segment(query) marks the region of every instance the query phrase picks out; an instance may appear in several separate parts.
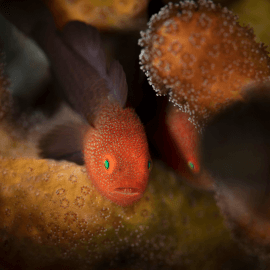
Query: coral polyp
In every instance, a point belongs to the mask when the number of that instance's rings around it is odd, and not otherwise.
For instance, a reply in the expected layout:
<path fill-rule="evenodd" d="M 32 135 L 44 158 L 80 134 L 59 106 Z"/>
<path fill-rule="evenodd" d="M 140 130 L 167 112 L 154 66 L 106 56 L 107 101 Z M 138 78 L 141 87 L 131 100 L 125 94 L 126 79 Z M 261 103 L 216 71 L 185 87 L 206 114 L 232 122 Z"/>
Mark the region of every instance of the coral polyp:
<path fill-rule="evenodd" d="M 238 249 L 229 236 L 229 232 L 224 226 L 213 199 L 208 193 L 204 195 L 177 181 L 173 174 L 164 172 L 159 164 L 155 164 L 152 171 L 153 178 L 149 189 L 138 203 L 124 208 L 117 205 L 107 200 L 97 192 L 93 185 L 88 179 L 85 168 L 73 163 L 21 158 L 0 158 L 0 173 L 1 177 L 0 190 L 1 203 L 0 208 L 1 219 L 0 228 L 0 267 L 4 269 L 56 269 L 56 265 L 68 265 L 68 269 L 117 269 L 122 262 L 121 256 L 125 257 L 124 265 L 129 269 L 174 269 L 178 269 L 183 266 L 187 269 L 198 269 L 209 260 L 212 269 L 218 269 L 219 262 L 230 260 L 230 256 L 242 256 L 244 262 L 247 257 Z M 102 268 L 98 267 L 100 263 L 109 265 Z"/>
<path fill-rule="evenodd" d="M 241 27 L 238 21 L 238 17 L 226 8 L 222 8 L 219 4 L 215 4 L 209 0 L 201 0 L 196 4 L 192 1 L 185 1 L 178 4 L 169 4 L 160 10 L 158 14 L 153 15 L 148 24 L 148 29 L 141 33 L 142 38 L 138 42 L 143 48 L 140 55 L 141 67 L 146 74 L 150 83 L 158 95 L 168 95 L 171 102 L 177 105 L 181 111 L 188 113 L 192 116 L 192 120 L 195 124 L 204 120 L 221 108 L 232 101 L 241 99 L 241 89 L 251 83 L 269 81 L 270 69 L 270 62 L 265 44 L 256 42 L 252 28 L 248 26 Z"/>
<path fill-rule="evenodd" d="M 64 0 L 54 0 L 56 1 L 42 0 L 47 5 L 54 16 L 55 21 L 58 28 L 62 28 L 68 21 L 75 20 L 84 21 L 100 29 L 106 30 L 109 29 L 140 29 L 146 22 L 146 11 L 149 0 L 130 0 L 126 1 L 118 0 L 93 1 L 85 0 L 68 1 Z"/>

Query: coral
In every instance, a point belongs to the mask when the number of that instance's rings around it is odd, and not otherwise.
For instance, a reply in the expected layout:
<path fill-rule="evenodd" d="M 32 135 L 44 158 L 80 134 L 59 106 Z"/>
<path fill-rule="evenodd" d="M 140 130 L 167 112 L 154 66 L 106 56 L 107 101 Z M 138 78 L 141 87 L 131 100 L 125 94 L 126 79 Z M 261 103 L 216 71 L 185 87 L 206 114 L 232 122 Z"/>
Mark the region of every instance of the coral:
<path fill-rule="evenodd" d="M 42 129 L 48 130 L 53 125 L 48 121 L 29 124 L 31 118 L 27 115 L 22 125 L 28 128 L 26 136 L 22 140 L 14 130 L 7 129 L 1 122 L 0 131 L 0 201 L 0 266 L 5 269 L 120 269 L 181 269 L 236 269 L 253 269 L 257 266 L 257 261 L 243 253 L 232 240 L 229 232 L 225 227 L 212 195 L 199 192 L 178 181 L 173 173 L 167 170 L 159 162 L 154 162 L 148 188 L 141 200 L 132 206 L 120 207 L 100 195 L 87 177 L 85 168 L 72 163 L 38 159 L 34 143 L 37 137 L 41 135 Z M 60 27 L 63 20 L 55 1 L 47 1 L 53 5 L 52 10 Z M 73 6 L 75 15 L 77 11 L 74 5 L 82 1 L 66 1 L 65 4 Z M 25 158 L 21 156 L 29 156 L 34 158 Z M 69 120 L 70 115 L 64 114 Z"/>
<path fill-rule="evenodd" d="M 57 27 L 62 28 L 69 20 L 80 20 L 88 23 L 100 29 L 132 29 L 141 28 L 146 22 L 146 11 L 149 0 L 129 0 L 125 1 L 121 0 L 114 1 L 110 0 L 103 1 L 85 0 L 77 0 L 73 1 L 59 0 L 53 1 L 43 0 L 53 14 Z"/>
<path fill-rule="evenodd" d="M 270 259 L 269 202 L 269 171 L 270 153 L 269 146 L 270 131 L 269 126 L 270 104 L 270 84 L 253 86 L 245 91 L 245 102 L 239 101 L 234 103 L 215 116 L 208 124 L 205 129 L 201 143 L 201 148 L 202 156 L 201 160 L 202 166 L 208 170 L 215 179 L 216 185 L 216 197 L 218 205 L 222 212 L 227 225 L 235 239 L 248 251 L 264 259 Z"/>
<path fill-rule="evenodd" d="M 178 105 L 181 111 L 189 113 L 193 123 L 199 126 L 204 123 L 209 116 L 214 114 L 221 108 L 235 100 L 241 99 L 241 89 L 248 84 L 256 82 L 263 82 L 269 80 L 270 70 L 270 61 L 264 44 L 255 42 L 255 35 L 249 26 L 241 27 L 237 21 L 237 16 L 227 9 L 215 4 L 209 0 L 202 0 L 197 3 L 187 1 L 169 5 L 161 9 L 159 13 L 152 16 L 148 24 L 148 29 L 142 33 L 139 43 L 143 48 L 140 55 L 142 68 L 148 77 L 150 83 L 158 95 L 169 95 L 170 101 Z"/>
<path fill-rule="evenodd" d="M 0 210 L 2 221 L 0 225 L 0 245 L 2 266 L 22 267 L 26 269 L 35 269 L 39 266 L 52 269 L 57 264 L 64 265 L 68 263 L 70 269 L 85 269 L 90 266 L 97 267 L 101 261 L 106 262 L 112 267 L 117 267 L 123 253 L 128 267 L 130 263 L 135 267 L 143 268 L 151 265 L 160 269 L 177 269 L 181 266 L 191 269 L 218 269 L 222 263 L 230 260 L 236 255 L 243 255 L 238 249 L 230 238 L 229 233 L 224 227 L 213 199 L 211 195 L 204 195 L 178 182 L 172 173 L 166 173 L 159 164 L 155 164 L 149 188 L 140 201 L 135 205 L 122 208 L 102 197 L 95 189 L 87 177 L 85 168 L 71 163 L 32 159 L 18 158 L 0 158 L 0 173 L 1 177 L 0 194 L 1 205 Z M 243 256 L 242 265 L 249 258 Z"/>
<path fill-rule="evenodd" d="M 265 216 L 261 215 L 259 207 L 252 202 L 254 198 L 247 193 L 248 190 L 253 195 L 254 195 L 252 191 L 247 188 L 243 191 L 239 191 L 239 186 L 234 187 L 230 186 L 229 188 L 221 184 L 217 188 L 216 200 L 221 212 L 224 217 L 226 226 L 230 229 L 233 237 L 246 252 L 250 254 L 256 255 L 264 261 L 269 262 L 270 255 L 270 233 L 269 228 L 270 224 L 269 219 L 269 215 Z M 239 192 L 233 192 L 233 188 Z M 258 200 L 257 203 L 259 205 Z M 254 209 L 250 208 L 254 207 Z"/>

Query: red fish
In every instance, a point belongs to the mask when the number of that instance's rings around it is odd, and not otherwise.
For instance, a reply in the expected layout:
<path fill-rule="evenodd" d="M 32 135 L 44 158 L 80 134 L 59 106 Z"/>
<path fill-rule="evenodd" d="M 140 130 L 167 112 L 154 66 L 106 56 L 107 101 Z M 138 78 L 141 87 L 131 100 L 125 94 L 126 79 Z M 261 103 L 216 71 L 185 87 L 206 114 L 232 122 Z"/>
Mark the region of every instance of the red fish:
<path fill-rule="evenodd" d="M 163 160 L 191 185 L 198 188 L 208 190 L 213 190 L 213 181 L 206 171 L 201 168 L 199 157 L 199 151 L 198 146 L 200 135 L 194 125 L 189 120 L 189 114 L 182 112 L 176 107 L 172 105 L 167 101 L 163 100 L 160 106 L 159 116 L 157 118 L 158 123 L 152 123 L 147 129 L 150 135 L 153 139 L 154 145 Z M 150 130 L 155 130 L 155 134 Z"/>
<path fill-rule="evenodd" d="M 99 33 L 95 28 L 82 22 L 76 21 L 69 22 L 61 31 L 57 30 L 52 20 L 46 19 L 46 22 L 40 22 L 36 19 L 31 18 L 31 13 L 26 16 L 26 12 L 20 14 L 21 9 L 16 9 L 16 5 L 25 10 L 28 4 L 21 5 L 18 1 L 3 1 L 1 8 L 3 14 L 22 30 L 36 41 L 43 50 L 49 59 L 54 76 L 61 91 L 62 96 L 73 109 L 80 114 L 85 121 L 85 124 L 76 124 L 70 123 L 57 127 L 46 135 L 40 142 L 41 155 L 46 158 L 65 159 L 81 164 L 85 164 L 89 178 L 101 194 L 110 200 L 122 206 L 130 205 L 141 198 L 147 186 L 151 164 L 147 140 L 143 126 L 133 109 L 125 107 L 128 89 L 125 74 L 119 62 L 114 60 L 107 70 L 106 59 Z M 22 17 L 25 21 L 29 20 L 29 25 L 21 25 Z M 26 1 L 29 5 L 32 1 Z"/>
<path fill-rule="evenodd" d="M 189 167 L 189 171 L 193 174 L 198 174 L 200 171 L 200 167 L 198 159 L 198 151 L 197 147 L 198 139 L 198 133 L 195 127 L 189 120 L 189 115 L 180 111 L 179 109 L 171 105 L 168 109 L 166 115 L 166 124 L 167 128 L 172 140 L 174 141 L 177 148 L 177 151 L 181 151 L 186 161 L 186 165 Z"/>

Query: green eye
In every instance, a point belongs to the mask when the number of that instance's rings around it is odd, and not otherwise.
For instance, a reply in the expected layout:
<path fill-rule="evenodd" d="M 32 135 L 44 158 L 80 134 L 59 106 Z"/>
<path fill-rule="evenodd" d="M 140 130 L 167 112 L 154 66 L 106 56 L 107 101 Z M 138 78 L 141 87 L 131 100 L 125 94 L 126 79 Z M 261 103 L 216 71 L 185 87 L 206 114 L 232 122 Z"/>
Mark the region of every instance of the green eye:
<path fill-rule="evenodd" d="M 194 170 L 194 164 L 191 162 L 188 163 L 188 164 L 191 169 Z"/>
<path fill-rule="evenodd" d="M 105 160 L 104 163 L 105 168 L 108 170 L 109 168 L 109 161 L 107 160 Z"/>
<path fill-rule="evenodd" d="M 152 164 L 150 160 L 148 162 L 148 169 L 150 170 Z"/>

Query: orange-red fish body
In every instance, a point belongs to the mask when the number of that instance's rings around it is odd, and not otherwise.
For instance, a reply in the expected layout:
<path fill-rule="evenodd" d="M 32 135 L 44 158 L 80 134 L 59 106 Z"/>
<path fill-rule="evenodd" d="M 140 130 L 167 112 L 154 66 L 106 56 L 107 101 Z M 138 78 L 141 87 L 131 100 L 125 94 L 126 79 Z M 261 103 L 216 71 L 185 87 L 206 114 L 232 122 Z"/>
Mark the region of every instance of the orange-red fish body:
<path fill-rule="evenodd" d="M 196 175 L 200 172 L 200 167 L 198 159 L 198 141 L 199 135 L 195 127 L 189 120 L 189 115 L 180 111 L 180 110 L 175 107 L 171 106 L 167 112 L 165 122 L 166 120 L 166 125 L 171 138 L 174 141 L 177 148 L 177 151 L 182 153 L 184 157 L 185 161 L 189 168 L 188 172 L 191 172 Z M 186 176 L 188 175 L 186 171 Z"/>
<path fill-rule="evenodd" d="M 101 194 L 110 200 L 122 206 L 129 205 L 141 198 L 147 186 L 151 164 L 146 136 L 142 124 L 133 110 L 125 107 L 128 90 L 125 73 L 122 67 L 118 61 L 113 61 L 107 66 L 106 57 L 99 32 L 93 27 L 82 22 L 74 21 L 67 23 L 61 31 L 57 30 L 50 13 L 39 1 L 35 2 L 37 13 L 33 17 L 31 6 L 16 0 L 14 1 L 5 1 L 0 7 L 2 14 L 22 31 L 34 39 L 43 50 L 48 58 L 61 96 L 82 117 L 83 123 L 68 123 L 57 127 L 40 139 L 39 147 L 43 158 L 64 159 L 85 165 L 90 179 Z"/>
<path fill-rule="evenodd" d="M 200 138 L 200 135 L 194 124 L 189 121 L 190 115 L 186 113 L 181 112 L 177 107 L 170 105 L 167 112 L 165 122 L 166 127 L 167 131 L 167 138 L 172 141 L 176 159 L 172 161 L 172 167 L 174 167 L 180 175 L 181 175 L 192 185 L 198 188 L 209 190 L 214 190 L 213 180 L 211 176 L 202 168 L 199 159 L 199 148 L 198 146 Z"/>
<path fill-rule="evenodd" d="M 189 114 L 182 112 L 178 109 L 164 100 L 160 108 L 157 130 L 153 136 L 154 143 L 163 160 L 191 185 L 201 189 L 209 190 L 213 190 L 213 183 L 212 179 L 201 167 L 199 160 L 199 151 L 198 146 L 200 135 L 194 125 L 189 120 Z"/>
<path fill-rule="evenodd" d="M 80 22 L 71 22 L 64 27 L 62 32 L 57 36 L 48 29 L 43 30 L 55 40 L 55 46 L 63 47 L 61 52 L 65 58 L 66 66 L 61 62 L 63 57 L 57 55 L 54 47 L 47 48 L 53 59 L 55 73 L 61 78 L 60 82 L 64 90 L 64 95 L 68 103 L 87 120 L 88 124 L 80 128 L 76 136 L 74 130 L 74 142 L 78 137 L 82 140 L 77 144 L 77 150 L 73 149 L 69 155 L 65 154 L 65 159 L 74 159 L 79 151 L 83 154 L 81 158 L 85 164 L 89 178 L 100 193 L 108 199 L 122 206 L 130 205 L 141 198 L 147 186 L 151 164 L 147 141 L 143 126 L 135 113 L 132 109 L 124 108 L 128 91 L 125 74 L 120 64 L 116 61 L 112 62 L 108 71 L 106 65 L 106 59 L 98 31 L 92 27 Z M 60 153 L 65 152 L 66 144 L 63 135 L 53 149 Z M 70 74 L 70 78 L 62 78 L 65 73 Z M 43 45 L 45 42 L 41 36 Z M 46 149 L 48 142 L 46 146 L 41 148 Z M 52 157 L 56 158 L 54 153 Z"/>
<path fill-rule="evenodd" d="M 147 141 L 143 127 L 134 111 L 129 108 L 123 109 L 115 105 L 110 105 L 101 112 L 96 122 L 95 129 L 89 129 L 84 138 L 84 157 L 86 167 L 89 177 L 99 192 L 112 201 L 122 206 L 130 205 L 141 198 L 147 186 L 151 163 L 149 154 Z"/>

